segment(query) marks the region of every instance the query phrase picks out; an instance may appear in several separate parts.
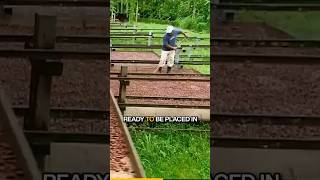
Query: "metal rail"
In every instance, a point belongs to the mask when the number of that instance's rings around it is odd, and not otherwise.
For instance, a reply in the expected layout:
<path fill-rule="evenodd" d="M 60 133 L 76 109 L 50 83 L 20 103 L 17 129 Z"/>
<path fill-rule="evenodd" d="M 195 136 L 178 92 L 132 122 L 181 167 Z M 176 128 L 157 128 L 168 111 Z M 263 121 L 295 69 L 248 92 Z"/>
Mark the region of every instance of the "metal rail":
<path fill-rule="evenodd" d="M 61 50 L 41 49 L 22 49 L 18 50 L 6 49 L 0 49 L 0 56 L 3 57 L 22 57 L 26 58 L 29 57 L 33 57 L 49 59 L 77 59 L 77 60 L 81 59 L 85 59 L 90 60 L 95 59 L 106 60 L 109 54 L 109 52 L 105 51 L 89 51 L 83 52 L 85 51 L 73 51 Z"/>
<path fill-rule="evenodd" d="M 143 32 L 129 33 L 120 33 L 110 32 L 110 35 L 113 36 L 152 36 L 147 32 Z M 154 33 L 155 32 L 151 33 L 154 34 Z"/>
<path fill-rule="evenodd" d="M 317 3 L 317 1 L 313 0 L 293 0 L 295 1 L 289 0 L 219 0 L 219 3 L 269 3 L 267 4 L 272 3 L 278 4 L 279 3 L 283 4 L 285 3 L 292 4 L 292 2 L 299 4 L 306 4 Z"/>
<path fill-rule="evenodd" d="M 149 45 L 151 46 L 143 45 L 124 45 L 118 44 L 114 44 L 110 47 L 113 48 L 139 48 L 154 49 L 161 49 L 162 47 L 162 45 Z M 192 45 L 194 46 L 188 45 L 182 45 L 181 48 L 189 47 L 196 48 L 209 48 L 212 46 L 208 45 Z"/>
<path fill-rule="evenodd" d="M 171 78 L 155 77 L 110 77 L 110 80 L 133 80 L 138 81 L 136 80 L 145 81 L 184 81 L 201 82 L 210 82 L 210 78 Z"/>
<path fill-rule="evenodd" d="M 105 44 L 109 42 L 109 38 L 111 37 L 103 36 L 93 36 L 73 35 L 57 35 L 56 40 L 56 42 L 61 43 L 79 43 L 94 44 L 101 43 Z M 1 34 L 0 37 L 0 42 L 26 42 L 32 40 L 33 36 L 32 34 L 21 34 L 17 35 L 9 34 Z M 116 37 L 118 38 L 122 38 L 121 35 L 120 37 Z"/>
<path fill-rule="evenodd" d="M 239 10 L 257 10 L 280 11 L 319 11 L 320 9 L 320 4 L 316 3 L 305 4 L 301 4 L 295 3 L 297 4 L 291 3 L 293 4 L 283 3 L 276 3 L 278 4 L 272 3 L 213 3 L 214 7 L 217 9 Z"/>
<path fill-rule="evenodd" d="M 113 106 L 116 110 L 116 112 L 120 122 L 119 121 L 120 128 L 123 132 L 125 140 L 125 143 L 128 145 L 129 151 L 131 154 L 130 159 L 132 163 L 133 167 L 138 178 L 142 178 L 146 177 L 144 169 L 140 160 L 139 154 L 138 153 L 135 147 L 132 139 L 130 135 L 129 130 L 125 123 L 124 123 L 122 114 L 115 98 L 111 90 L 110 91 L 110 96 L 111 106 Z"/>
<path fill-rule="evenodd" d="M 187 104 L 183 105 L 171 104 L 156 104 L 140 103 L 118 103 L 119 106 L 134 107 L 149 107 L 166 108 L 184 108 L 201 109 L 210 109 L 210 106 L 208 105 L 185 105 Z"/>
<path fill-rule="evenodd" d="M 213 54 L 212 55 L 212 61 L 216 63 L 242 63 L 246 62 L 248 63 L 252 62 L 253 63 L 280 64 L 319 64 L 320 62 L 320 56 L 314 55 L 297 55 L 289 54 L 291 55 L 285 54 L 284 55 L 278 54 L 267 54 L 245 53 L 223 53 L 217 52 Z"/>
<path fill-rule="evenodd" d="M 189 58 L 194 59 L 192 58 L 197 59 L 202 59 L 200 58 L 206 59 L 210 58 L 210 56 L 196 55 L 190 55 L 192 56 L 186 55 L 180 55 L 180 58 Z"/>
<path fill-rule="evenodd" d="M 281 139 L 269 138 L 254 138 L 232 137 L 221 137 L 215 136 L 211 138 L 211 146 L 215 147 L 232 148 L 251 148 L 272 149 L 307 149 L 312 150 L 310 149 L 319 150 L 320 148 L 320 139 L 318 138 L 313 138 L 293 139 L 285 138 Z"/>
<path fill-rule="evenodd" d="M 38 153 L 47 155 L 50 154 L 50 144 L 53 143 L 80 143 L 101 144 L 109 144 L 109 135 L 107 134 L 79 133 L 55 132 L 41 131 L 25 131 L 25 135 L 28 140 L 34 154 L 38 154 Z"/>
<path fill-rule="evenodd" d="M 244 39 L 224 38 L 214 38 L 209 41 L 211 41 L 211 45 L 216 46 L 224 46 L 239 47 L 237 46 L 246 47 L 320 47 L 320 40 L 313 40 L 293 39 Z"/>
<path fill-rule="evenodd" d="M 127 99 L 152 99 L 169 100 L 179 100 L 200 101 L 210 101 L 210 98 L 198 98 L 182 97 L 173 97 L 157 96 L 126 96 Z M 117 98 L 120 96 L 114 96 Z"/>
<path fill-rule="evenodd" d="M 16 163 L 20 163 L 19 164 L 23 170 L 25 175 L 24 179 L 31 180 L 41 180 L 41 175 L 37 163 L 32 153 L 32 150 L 25 137 L 22 129 L 19 124 L 17 119 L 12 111 L 10 102 L 4 92 L 4 91 L 0 90 L 0 127 L 4 132 L 9 139 L 6 139 L 12 148 L 13 152 L 17 159 Z"/>
<path fill-rule="evenodd" d="M 110 63 L 117 64 L 158 64 L 159 62 L 160 61 L 150 60 L 111 60 Z M 179 64 L 186 65 L 209 65 L 212 63 L 209 61 L 179 61 Z"/>
<path fill-rule="evenodd" d="M 3 5 L 18 6 L 64 6 L 91 7 L 109 7 L 109 3 L 107 1 L 101 0 L 74 0 L 76 1 L 68 0 L 4 0 L 6 1 L 2 2 Z"/>
<path fill-rule="evenodd" d="M 210 119 L 214 122 L 225 123 L 250 123 L 263 124 L 284 125 L 320 125 L 320 116 L 312 116 L 290 115 L 280 115 L 258 114 L 240 114 L 216 113 L 212 112 L 214 113 L 210 115 Z"/>
<path fill-rule="evenodd" d="M 157 30 L 161 30 L 165 31 L 167 29 L 155 28 L 147 28 L 143 29 L 135 28 L 128 28 L 124 29 L 120 28 L 112 28 L 109 30 L 113 31 L 126 30 L 141 31 L 150 31 Z"/>
<path fill-rule="evenodd" d="M 57 142 L 66 143 L 86 143 L 105 144 L 109 144 L 109 138 L 107 134 L 102 133 L 98 134 L 92 133 L 78 133 L 62 132 L 58 132 L 38 131 L 24 131 L 25 134 L 27 138 L 31 144 L 43 145 L 48 146 L 52 143 L 54 142 L 59 143 Z"/>
<path fill-rule="evenodd" d="M 190 73 L 192 74 L 188 73 L 174 73 L 164 74 L 148 73 L 132 72 L 130 73 L 129 71 L 128 75 L 133 75 L 150 76 L 184 76 L 201 77 L 210 77 L 210 74 L 204 74 Z M 120 72 L 110 72 L 110 75 L 120 75 Z"/>
<path fill-rule="evenodd" d="M 106 111 L 97 109 L 81 108 L 83 109 L 71 108 L 51 108 L 50 111 L 50 117 L 53 118 L 74 118 L 93 119 L 106 120 L 109 113 L 109 111 Z M 13 107 L 13 109 L 16 115 L 19 116 L 25 117 L 27 116 L 29 112 L 29 108 L 27 107 Z"/>

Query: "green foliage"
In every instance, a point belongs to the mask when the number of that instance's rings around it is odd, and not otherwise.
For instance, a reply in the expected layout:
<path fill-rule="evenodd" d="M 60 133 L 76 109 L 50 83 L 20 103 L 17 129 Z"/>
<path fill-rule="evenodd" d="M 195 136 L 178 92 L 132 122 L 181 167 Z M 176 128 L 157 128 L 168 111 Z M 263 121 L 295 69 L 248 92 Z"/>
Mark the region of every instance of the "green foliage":
<path fill-rule="evenodd" d="M 155 23 L 163 23 L 168 24 L 169 21 L 173 25 L 177 26 L 177 25 L 183 28 L 190 29 L 198 31 L 204 31 L 209 32 L 210 26 L 210 0 L 187 0 L 183 1 L 171 0 L 147 0 L 149 1 L 141 0 L 125 0 L 129 10 L 129 22 L 135 22 L 137 17 L 139 18 L 139 21 L 147 22 L 150 23 L 149 19 Z M 122 2 L 119 0 L 111 0 L 120 3 Z"/>
<path fill-rule="evenodd" d="M 269 12 L 247 11 L 242 11 L 237 17 L 237 21 L 248 22 L 263 22 L 273 26 L 280 29 L 297 38 L 304 39 L 320 39 L 320 33 L 319 35 L 320 27 L 320 22 L 319 20 L 320 12 L 315 11 L 313 12 Z"/>

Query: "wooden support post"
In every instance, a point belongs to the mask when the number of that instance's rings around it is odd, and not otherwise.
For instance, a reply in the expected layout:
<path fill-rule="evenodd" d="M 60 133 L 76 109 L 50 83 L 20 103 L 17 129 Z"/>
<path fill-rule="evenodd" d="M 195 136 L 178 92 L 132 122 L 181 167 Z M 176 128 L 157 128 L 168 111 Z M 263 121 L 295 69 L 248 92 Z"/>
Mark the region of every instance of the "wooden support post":
<path fill-rule="evenodd" d="M 126 86 L 129 85 L 129 81 L 127 80 L 120 80 L 119 95 L 118 103 L 126 103 Z M 128 67 L 126 66 L 121 66 L 121 69 L 119 77 L 127 77 L 128 71 Z M 119 107 L 122 113 L 123 115 L 125 110 L 125 105 L 122 105 Z"/>
<path fill-rule="evenodd" d="M 197 36 L 195 40 L 195 44 L 197 47 L 200 43 L 201 39 L 198 37 Z"/>
<path fill-rule="evenodd" d="M 177 67 L 181 68 L 184 67 L 180 64 L 179 63 L 180 59 L 180 55 L 182 48 L 181 47 L 176 49 L 175 57 L 175 61 L 174 61 Z"/>
<path fill-rule="evenodd" d="M 31 78 L 29 102 L 29 113 L 27 117 L 25 117 L 24 128 L 27 130 L 40 130 L 47 131 L 50 120 L 50 104 L 51 84 L 53 75 L 61 75 L 63 66 L 59 60 L 52 60 L 44 59 L 36 57 L 30 57 L 31 65 Z M 55 47 L 56 33 L 56 17 L 47 15 L 41 15 L 35 14 L 35 20 L 34 37 L 31 44 L 26 44 L 26 48 L 47 49 L 52 49 Z M 44 164 L 44 160 L 45 154 L 35 154 L 36 160 L 37 158 L 39 168 L 43 170 Z"/>

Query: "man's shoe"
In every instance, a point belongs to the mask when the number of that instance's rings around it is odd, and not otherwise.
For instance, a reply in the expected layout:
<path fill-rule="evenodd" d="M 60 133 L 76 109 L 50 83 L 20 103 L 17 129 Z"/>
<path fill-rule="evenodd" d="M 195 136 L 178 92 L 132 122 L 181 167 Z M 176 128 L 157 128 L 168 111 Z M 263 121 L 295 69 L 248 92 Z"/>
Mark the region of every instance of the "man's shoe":
<path fill-rule="evenodd" d="M 171 67 L 167 67 L 167 73 L 170 73 L 171 69 Z"/>

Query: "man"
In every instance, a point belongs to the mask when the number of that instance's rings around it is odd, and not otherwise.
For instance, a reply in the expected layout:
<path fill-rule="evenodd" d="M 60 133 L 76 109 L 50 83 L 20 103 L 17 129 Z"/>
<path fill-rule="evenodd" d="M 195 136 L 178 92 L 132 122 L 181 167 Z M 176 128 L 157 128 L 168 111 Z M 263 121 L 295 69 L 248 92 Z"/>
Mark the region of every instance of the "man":
<path fill-rule="evenodd" d="M 174 64 L 175 52 L 175 51 L 177 48 L 176 43 L 176 39 L 179 34 L 183 34 L 187 39 L 189 37 L 183 32 L 177 29 L 176 29 L 172 26 L 168 26 L 166 32 L 165 36 L 163 38 L 163 42 L 161 54 L 160 61 L 157 68 L 154 72 L 154 73 L 159 72 L 161 73 L 162 69 L 165 65 L 166 61 L 168 61 L 167 64 L 167 73 L 169 73 Z"/>

